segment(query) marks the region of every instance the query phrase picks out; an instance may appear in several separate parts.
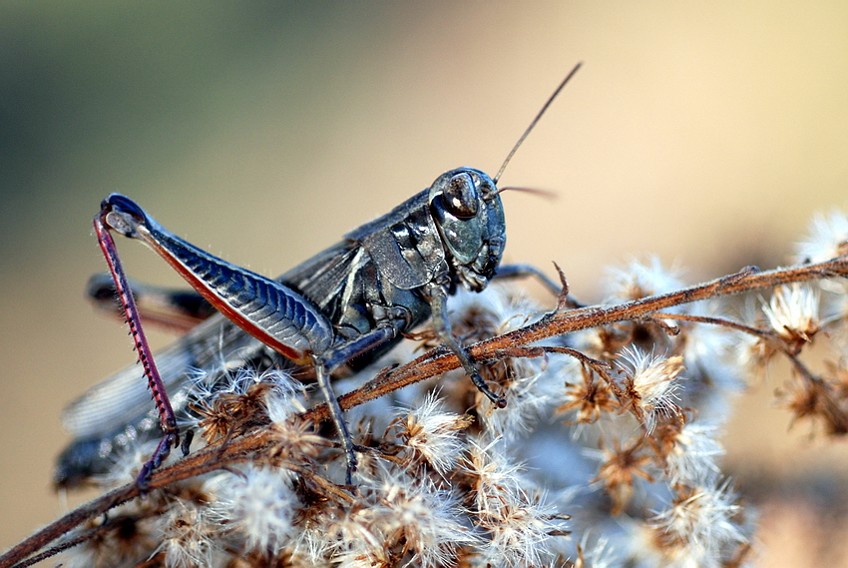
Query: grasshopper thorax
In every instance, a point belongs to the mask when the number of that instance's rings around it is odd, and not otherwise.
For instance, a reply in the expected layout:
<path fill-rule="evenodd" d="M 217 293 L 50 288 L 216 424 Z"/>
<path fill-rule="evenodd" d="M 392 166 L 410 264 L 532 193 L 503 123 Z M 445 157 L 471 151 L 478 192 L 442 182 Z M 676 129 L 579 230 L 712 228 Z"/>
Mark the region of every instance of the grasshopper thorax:
<path fill-rule="evenodd" d="M 443 173 L 432 185 L 429 192 L 429 209 L 449 254 L 448 258 L 452 271 L 463 285 L 474 292 L 482 290 L 493 276 L 501 260 L 506 236 L 502 202 L 494 180 L 482 171 L 473 168 L 463 167 Z"/>

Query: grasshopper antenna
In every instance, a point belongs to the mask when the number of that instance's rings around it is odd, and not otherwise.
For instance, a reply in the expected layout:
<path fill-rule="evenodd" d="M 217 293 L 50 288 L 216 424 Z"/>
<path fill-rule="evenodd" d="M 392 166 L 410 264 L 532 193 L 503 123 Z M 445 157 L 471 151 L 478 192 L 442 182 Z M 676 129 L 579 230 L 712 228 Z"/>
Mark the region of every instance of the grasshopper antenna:
<path fill-rule="evenodd" d="M 570 80 L 582 66 L 582 62 L 579 62 L 566 76 L 547 100 L 508 154 L 497 173 L 493 179 L 496 184 L 516 152 L 547 110 L 551 104 Z"/>
<path fill-rule="evenodd" d="M 526 193 L 550 199 L 554 199 L 558 196 L 555 192 L 548 190 L 538 188 L 514 186 L 506 186 L 498 188 L 497 193 L 500 194 L 506 191 L 514 191 Z"/>

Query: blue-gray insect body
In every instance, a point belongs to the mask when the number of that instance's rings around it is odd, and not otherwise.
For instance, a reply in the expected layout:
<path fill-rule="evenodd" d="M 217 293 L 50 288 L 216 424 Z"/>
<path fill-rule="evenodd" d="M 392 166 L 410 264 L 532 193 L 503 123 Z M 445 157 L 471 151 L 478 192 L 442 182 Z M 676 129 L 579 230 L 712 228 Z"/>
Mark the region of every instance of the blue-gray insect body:
<path fill-rule="evenodd" d="M 503 400 L 489 390 L 463 349 L 451 335 L 446 313 L 446 300 L 460 285 L 477 292 L 486 287 L 501 261 L 505 240 L 505 224 L 502 203 L 493 179 L 473 168 L 461 168 L 441 174 L 433 184 L 382 216 L 346 234 L 342 240 L 272 281 L 218 259 L 167 231 L 131 200 L 115 194 L 104 201 L 104 215 L 109 228 L 128 237 L 143 240 L 181 272 L 200 294 L 217 306 L 225 304 L 224 314 L 212 315 L 155 357 L 166 389 L 171 392 L 177 414 L 184 413 L 190 376 L 198 370 L 221 366 L 222 357 L 229 367 L 251 365 L 260 368 L 286 364 L 282 355 L 301 364 L 314 363 L 318 380 L 346 364 L 362 367 L 393 347 L 407 331 L 433 316 L 435 329 L 446 345 L 456 352 L 475 384 L 496 402 Z M 109 469 L 119 451 L 138 439 L 157 435 L 158 425 L 154 412 L 149 412 L 149 395 L 136 367 L 130 367 L 90 390 L 66 410 L 63 421 L 75 438 L 59 458 L 55 480 L 60 485 L 72 485 Z M 335 394 L 328 390 L 329 402 L 335 402 Z"/>
<path fill-rule="evenodd" d="M 452 336 L 447 313 L 447 298 L 461 286 L 477 293 L 486 287 L 500 265 L 506 237 L 503 207 L 496 183 L 515 152 L 560 91 L 580 67 L 579 63 L 561 82 L 517 142 L 494 178 L 467 166 L 443 173 L 428 187 L 386 214 L 346 234 L 343 240 L 273 280 L 217 258 L 168 231 L 129 198 L 114 193 L 104 200 L 93 224 L 111 273 L 111 286 L 97 285 L 91 296 L 99 299 L 117 292 L 159 413 L 147 410 L 150 398 L 136 367 L 127 368 L 95 387 L 65 409 L 64 424 L 75 438 L 59 458 L 55 478 L 58 485 L 72 485 L 110 469 L 119 452 L 137 440 L 163 432 L 164 436 L 138 478 L 140 488 L 179 439 L 177 424 L 191 396 L 190 377 L 198 372 L 249 366 L 259 369 L 295 364 L 311 370 L 326 399 L 346 457 L 348 483 L 356 464 L 355 449 L 330 382 L 331 373 L 345 367 L 360 368 L 392 348 L 404 334 L 430 317 L 440 342 L 454 353 L 476 387 L 501 408 L 507 401 L 490 390 L 462 345 Z M 196 292 L 172 294 L 137 286 L 133 294 L 120 263 L 111 232 L 146 243 L 189 282 Z M 143 334 L 139 312 L 174 326 L 200 320 L 174 344 L 152 357 Z M 155 298 L 149 310 L 137 307 L 137 293 Z M 541 273 L 532 269 L 510 271 L 513 275 Z"/>

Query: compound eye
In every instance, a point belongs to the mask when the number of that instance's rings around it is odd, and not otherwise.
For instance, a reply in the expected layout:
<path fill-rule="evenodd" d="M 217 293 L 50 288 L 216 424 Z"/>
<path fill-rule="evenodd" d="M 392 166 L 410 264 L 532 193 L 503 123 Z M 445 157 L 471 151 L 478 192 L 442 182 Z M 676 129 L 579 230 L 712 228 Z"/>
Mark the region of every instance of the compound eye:
<path fill-rule="evenodd" d="M 472 218 L 477 214 L 479 206 L 479 196 L 478 191 L 474 184 L 472 177 L 466 173 L 462 173 L 455 176 L 450 180 L 444 192 L 444 204 L 447 211 L 457 218 L 464 220 Z"/>

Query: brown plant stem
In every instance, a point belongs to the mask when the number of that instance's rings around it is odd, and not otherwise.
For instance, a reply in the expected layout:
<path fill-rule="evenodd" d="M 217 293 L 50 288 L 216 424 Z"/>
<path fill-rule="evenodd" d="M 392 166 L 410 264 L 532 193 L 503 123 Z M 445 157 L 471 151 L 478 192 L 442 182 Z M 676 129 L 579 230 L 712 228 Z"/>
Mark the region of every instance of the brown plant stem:
<path fill-rule="evenodd" d="M 848 277 L 848 254 L 824 262 L 760 272 L 751 266 L 737 273 L 667 294 L 647 297 L 617 305 L 584 307 L 571 310 L 558 309 L 545 315 L 538 321 L 516 330 L 475 344 L 467 349 L 475 361 L 492 361 L 503 357 L 518 346 L 524 346 L 548 338 L 626 320 L 637 320 L 668 308 L 698 301 L 796 282 L 835 277 Z M 271 427 L 263 427 L 224 443 L 206 447 L 172 465 L 155 471 L 149 480 L 148 491 L 163 488 L 174 483 L 250 460 L 255 455 L 273 444 L 273 431 Z M 29 565 L 46 557 L 42 555 L 26 560 L 30 556 L 67 534 L 80 524 L 140 495 L 137 485 L 129 484 L 109 492 L 83 505 L 40 530 L 0 556 L 0 568 Z M 339 401 L 342 409 L 349 409 L 407 386 L 457 368 L 461 365 L 455 355 L 443 348 L 436 348 L 404 365 L 378 374 L 373 380 L 341 397 Z M 327 404 L 319 404 L 302 414 L 302 419 L 320 422 L 329 417 Z M 673 314 L 662 314 L 672 318 Z"/>
<path fill-rule="evenodd" d="M 519 345 L 526 345 L 543 339 L 626 320 L 637 320 L 660 310 L 697 301 L 795 282 L 848 275 L 848 254 L 824 262 L 760 272 L 755 268 L 748 267 L 739 272 L 674 292 L 611 306 L 594 306 L 565 311 L 557 310 L 547 314 L 537 322 L 493 338 L 476 343 L 467 349 L 475 361 L 488 361 L 496 358 L 498 351 Z M 459 367 L 459 362 L 447 349 L 437 348 L 402 366 L 381 374 L 361 387 L 339 398 L 342 408 L 346 409 L 380 397 L 395 390 Z"/>

